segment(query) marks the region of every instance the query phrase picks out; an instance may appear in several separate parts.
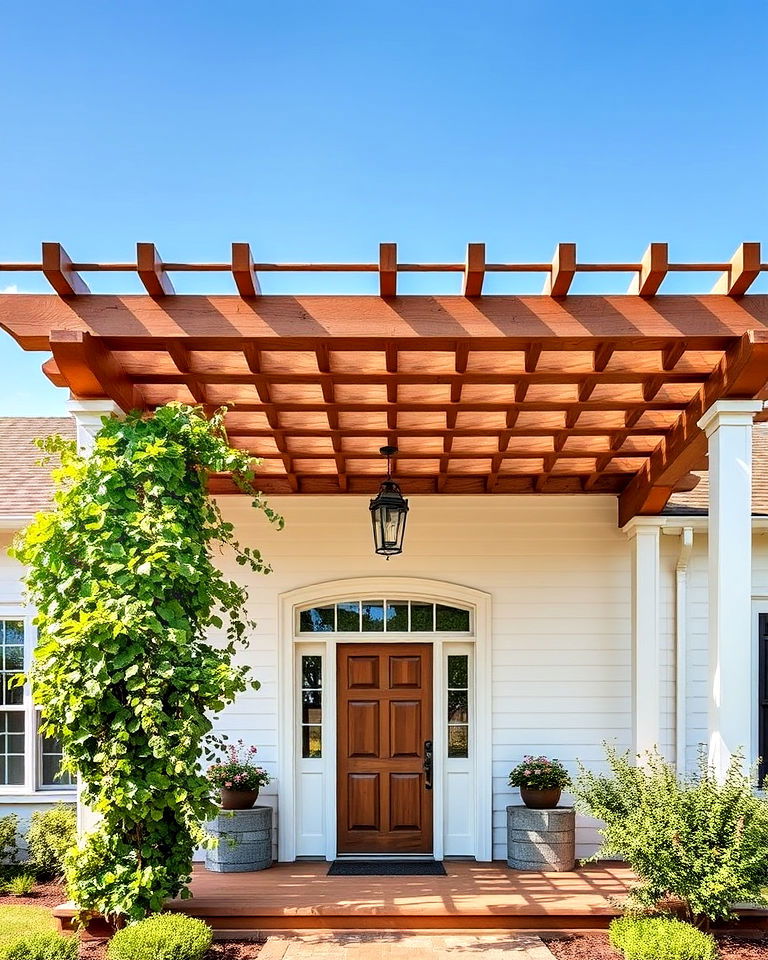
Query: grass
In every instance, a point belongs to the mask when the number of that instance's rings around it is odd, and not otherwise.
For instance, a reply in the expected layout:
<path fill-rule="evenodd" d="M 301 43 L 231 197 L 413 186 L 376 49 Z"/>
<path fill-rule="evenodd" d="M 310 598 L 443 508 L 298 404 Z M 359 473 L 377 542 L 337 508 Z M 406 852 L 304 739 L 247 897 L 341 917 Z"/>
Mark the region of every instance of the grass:
<path fill-rule="evenodd" d="M 23 935 L 57 929 L 50 909 L 43 907 L 20 905 L 18 906 L 0 906 L 0 944 L 16 938 Z"/>

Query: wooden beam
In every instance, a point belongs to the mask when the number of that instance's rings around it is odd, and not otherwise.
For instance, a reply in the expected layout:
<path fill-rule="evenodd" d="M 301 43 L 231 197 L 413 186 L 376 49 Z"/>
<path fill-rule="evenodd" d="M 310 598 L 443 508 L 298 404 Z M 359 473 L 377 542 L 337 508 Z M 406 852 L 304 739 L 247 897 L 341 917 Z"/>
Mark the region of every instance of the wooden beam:
<path fill-rule="evenodd" d="M 384 298 L 395 297 L 397 294 L 397 243 L 381 243 L 379 247 L 379 286 L 380 296 Z"/>
<path fill-rule="evenodd" d="M 576 243 L 558 243 L 554 253 L 550 275 L 545 281 L 543 293 L 554 298 L 567 296 L 576 271 Z"/>
<path fill-rule="evenodd" d="M 534 373 L 536 369 L 542 350 L 542 344 L 539 342 L 534 342 L 527 346 L 525 350 L 525 358 L 524 363 L 526 373 Z"/>
<path fill-rule="evenodd" d="M 643 297 L 652 297 L 657 293 L 668 271 L 668 243 L 651 243 L 645 252 L 640 265 L 640 269 L 629 285 L 628 294 L 634 294 Z"/>
<path fill-rule="evenodd" d="M 41 365 L 42 371 L 54 386 L 61 387 L 67 387 L 67 382 L 60 370 L 54 358 L 52 356 Z"/>
<path fill-rule="evenodd" d="M 684 354 L 687 348 L 685 340 L 672 343 L 663 348 L 662 353 L 662 369 L 665 371 L 672 371 Z"/>
<path fill-rule="evenodd" d="M 83 279 L 72 267 L 72 261 L 60 243 L 42 242 L 42 272 L 57 294 L 64 297 L 90 294 L 89 288 Z"/>
<path fill-rule="evenodd" d="M 522 350 L 534 340 L 548 350 L 594 351 L 601 342 L 611 341 L 617 351 L 659 351 L 675 341 L 685 340 L 689 350 L 723 350 L 731 340 L 751 329 L 768 329 L 768 296 L 752 294 L 742 297 L 672 295 L 656 298 L 652 305 L 641 297 L 570 296 L 566 306 L 547 296 L 492 296 L 472 300 L 459 296 L 402 296 L 390 301 L 377 296 L 263 296 L 254 300 L 245 311 L 240 295 L 218 296 L 183 295 L 174 300 L 172 314 L 162 303 L 147 295 L 119 296 L 96 294 L 66 299 L 52 294 L 0 294 L 0 324 L 27 350 L 47 350 L 48 332 L 53 329 L 81 329 L 130 344 L 130 349 L 156 350 L 156 337 L 174 337 L 195 342 L 197 349 L 238 349 L 242 338 L 261 341 L 264 349 L 313 349 L 318 339 L 332 340 L 334 349 L 378 349 L 382 340 L 396 342 L 401 349 L 453 350 L 458 339 L 471 341 L 471 350 Z"/>
<path fill-rule="evenodd" d="M 129 379 L 118 361 L 99 339 L 86 332 L 66 331 L 51 331 L 50 345 L 55 363 L 61 377 L 67 384 L 74 398 L 80 399 L 110 398 L 126 412 L 135 409 L 144 409 L 145 405 L 139 390 Z"/>
<path fill-rule="evenodd" d="M 596 372 L 600 372 L 604 371 L 615 351 L 615 346 L 611 343 L 601 343 L 594 349 L 593 360 L 593 368 Z"/>
<path fill-rule="evenodd" d="M 150 297 L 156 298 L 175 294 L 174 288 L 168 275 L 165 271 L 162 260 L 154 244 L 139 242 L 137 246 L 137 270 L 139 277 Z"/>
<path fill-rule="evenodd" d="M 246 243 L 232 243 L 231 250 L 232 273 L 236 286 L 241 297 L 246 298 L 261 296 L 259 280 L 254 268 L 253 260 L 250 245 Z"/>
<path fill-rule="evenodd" d="M 485 243 L 469 243 L 467 247 L 466 260 L 463 282 L 462 295 L 466 297 L 479 297 L 482 293 L 485 271 Z"/>
<path fill-rule="evenodd" d="M 729 269 L 722 274 L 712 289 L 712 294 L 725 294 L 732 297 L 739 297 L 744 295 L 754 281 L 759 275 L 761 267 L 761 244 L 756 242 L 748 242 L 740 245 L 731 259 Z"/>
<path fill-rule="evenodd" d="M 182 375 L 185 384 L 196 403 L 206 405 L 207 399 L 204 387 L 199 378 L 192 373 L 189 351 L 180 341 L 170 340 L 167 345 L 169 354 L 175 365 Z"/>
<path fill-rule="evenodd" d="M 756 396 L 768 380 L 768 334 L 761 332 L 747 332 L 729 348 L 711 375 L 678 418 L 672 431 L 657 447 L 642 470 L 636 475 L 619 498 L 619 525 L 623 526 L 637 514 L 653 514 L 661 511 L 680 480 L 692 470 L 696 470 L 706 456 L 707 448 L 706 438 L 697 425 L 702 415 L 718 399 L 750 399 Z"/>

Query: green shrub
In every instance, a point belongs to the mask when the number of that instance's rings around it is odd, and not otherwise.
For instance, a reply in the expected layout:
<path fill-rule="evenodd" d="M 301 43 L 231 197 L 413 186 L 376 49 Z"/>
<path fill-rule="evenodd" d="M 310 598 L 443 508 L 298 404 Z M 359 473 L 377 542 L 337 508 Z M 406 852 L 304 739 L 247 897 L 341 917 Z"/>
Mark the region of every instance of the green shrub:
<path fill-rule="evenodd" d="M 680 920 L 662 917 L 647 917 L 625 916 L 614 920 L 610 923 L 609 936 L 612 946 L 623 953 L 627 960 L 716 960 L 718 954 L 714 938 L 691 925 Z"/>
<path fill-rule="evenodd" d="M 76 811 L 74 805 L 60 804 L 50 810 L 33 813 L 27 837 L 30 864 L 41 877 L 54 878 L 62 876 L 64 871 L 64 855 L 75 845 L 77 836 Z"/>
<path fill-rule="evenodd" d="M 36 884 L 37 880 L 36 876 L 29 872 L 23 872 L 12 877 L 3 884 L 5 891 L 14 896 L 25 896 L 30 893 Z"/>
<path fill-rule="evenodd" d="M 0 818 L 0 864 L 16 863 L 18 855 L 18 817 L 14 814 L 10 814 Z"/>
<path fill-rule="evenodd" d="M 582 768 L 572 788 L 579 809 L 605 822 L 601 830 L 604 842 L 595 857 L 607 858 L 618 857 L 627 861 L 640 882 L 632 889 L 630 899 L 646 910 L 657 908 L 667 897 L 681 900 L 689 917 L 699 924 L 733 917 L 732 904 L 743 901 L 766 903 L 763 891 L 768 885 L 768 802 L 753 795 L 751 781 L 742 771 L 742 757 L 734 757 L 723 782 L 719 782 L 702 754 L 697 773 L 679 779 L 674 769 L 657 754 L 649 755 L 637 766 L 628 754 L 618 755 L 614 749 L 607 749 L 611 776 L 596 775 Z"/>
<path fill-rule="evenodd" d="M 78 940 L 73 937 L 67 937 L 55 932 L 42 932 L 21 937 L 0 947 L 0 960 L 76 960 L 78 953 Z"/>
<path fill-rule="evenodd" d="M 159 914 L 131 924 L 115 934 L 108 946 L 107 960 L 202 960 L 212 942 L 212 931 L 203 921 L 180 914 Z"/>

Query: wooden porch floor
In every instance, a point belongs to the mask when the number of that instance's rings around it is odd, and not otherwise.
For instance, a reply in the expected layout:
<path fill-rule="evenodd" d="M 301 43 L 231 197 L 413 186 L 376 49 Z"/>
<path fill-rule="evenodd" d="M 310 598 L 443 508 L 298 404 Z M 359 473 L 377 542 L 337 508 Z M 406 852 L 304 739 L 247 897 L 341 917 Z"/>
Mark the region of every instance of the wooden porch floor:
<path fill-rule="evenodd" d="M 196 868 L 192 885 L 193 900 L 171 902 L 170 907 L 205 919 L 215 928 L 272 930 L 331 929 L 535 929 L 604 927 L 618 911 L 611 901 L 626 894 L 631 875 L 626 867 L 616 864 L 595 865 L 569 873 L 511 871 L 502 863 L 445 862 L 445 877 L 327 877 L 329 863 L 276 864 L 271 870 L 248 874 L 219 874 Z"/>

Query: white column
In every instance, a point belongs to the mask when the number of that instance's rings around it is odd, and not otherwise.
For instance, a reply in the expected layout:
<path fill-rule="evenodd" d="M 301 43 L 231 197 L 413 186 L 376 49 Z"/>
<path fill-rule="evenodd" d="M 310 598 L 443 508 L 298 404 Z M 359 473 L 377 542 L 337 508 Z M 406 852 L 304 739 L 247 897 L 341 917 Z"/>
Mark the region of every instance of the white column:
<path fill-rule="evenodd" d="M 117 404 L 108 399 L 93 399 L 89 400 L 69 400 L 68 409 L 75 421 L 77 449 L 82 456 L 87 456 L 93 451 L 95 437 L 102 425 L 102 418 L 108 416 L 124 417 L 123 411 Z M 92 829 L 99 818 L 81 801 L 82 781 L 78 775 L 77 792 L 77 827 L 80 834 Z"/>
<path fill-rule="evenodd" d="M 102 418 L 106 416 L 124 417 L 123 411 L 114 401 L 107 399 L 91 399 L 89 400 L 70 400 L 67 405 L 69 413 L 73 416 L 76 426 L 76 438 L 78 450 L 81 455 L 87 456 L 93 448 L 95 437 L 102 425 Z"/>
<path fill-rule="evenodd" d="M 637 517 L 627 526 L 626 532 L 630 540 L 631 558 L 632 682 L 632 746 L 635 753 L 640 754 L 657 749 L 660 741 L 659 625 L 659 563 L 660 527 L 655 519 Z"/>
<path fill-rule="evenodd" d="M 762 409 L 762 402 L 754 400 L 719 400 L 709 408 L 699 422 L 708 439 L 709 503 L 708 551 L 709 633 L 709 759 L 719 776 L 723 776 L 733 754 L 740 749 L 745 753 L 745 769 L 750 766 L 752 704 L 755 694 L 752 678 L 751 639 L 751 493 L 752 425 L 754 414 Z"/>

